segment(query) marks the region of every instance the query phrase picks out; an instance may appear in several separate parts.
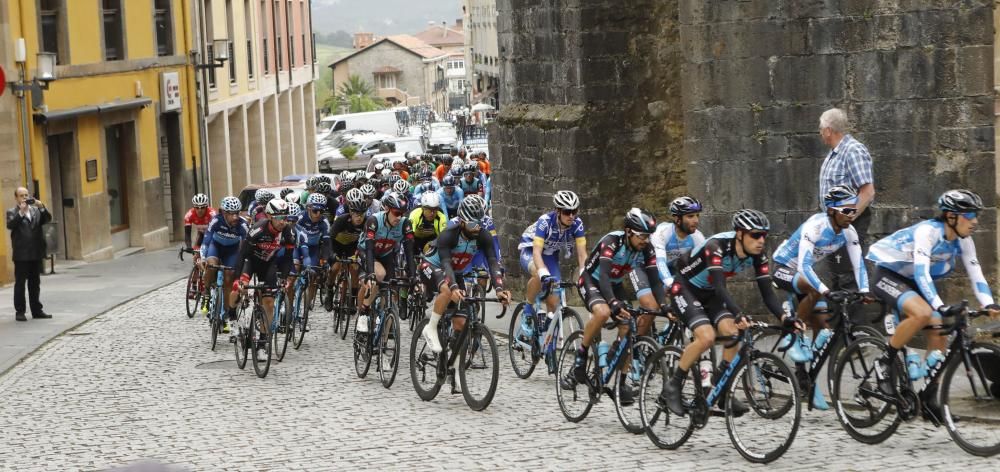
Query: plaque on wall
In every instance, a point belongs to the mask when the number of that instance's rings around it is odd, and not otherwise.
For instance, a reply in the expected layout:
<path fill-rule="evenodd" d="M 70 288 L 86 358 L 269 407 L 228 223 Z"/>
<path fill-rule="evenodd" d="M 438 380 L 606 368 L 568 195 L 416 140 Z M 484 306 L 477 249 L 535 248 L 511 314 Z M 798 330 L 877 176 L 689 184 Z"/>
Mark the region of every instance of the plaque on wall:
<path fill-rule="evenodd" d="M 86 173 L 87 181 L 93 181 L 97 180 L 97 159 L 91 159 L 86 161 Z"/>

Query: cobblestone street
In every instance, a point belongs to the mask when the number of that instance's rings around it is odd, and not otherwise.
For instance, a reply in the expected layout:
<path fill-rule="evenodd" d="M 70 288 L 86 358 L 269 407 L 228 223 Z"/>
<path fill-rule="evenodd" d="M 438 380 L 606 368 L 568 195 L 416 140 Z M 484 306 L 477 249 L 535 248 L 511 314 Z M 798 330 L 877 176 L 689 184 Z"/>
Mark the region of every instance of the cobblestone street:
<path fill-rule="evenodd" d="M 284 362 L 273 364 L 267 379 L 257 379 L 251 368 L 237 370 L 229 343 L 209 351 L 207 322 L 185 317 L 180 282 L 112 310 L 50 342 L 0 378 L 0 469 L 23 471 L 98 469 L 151 460 L 190 470 L 350 470 L 359 469 L 542 470 L 645 469 L 762 469 L 744 461 L 730 445 L 723 420 L 715 419 L 678 451 L 657 450 L 644 436 L 629 435 L 620 426 L 610 401 L 602 401 L 580 425 L 566 422 L 558 410 L 552 380 L 538 370 L 530 380 L 518 380 L 510 370 L 503 337 L 499 338 L 501 366 L 499 388 L 492 405 L 483 412 L 471 412 L 460 395 L 450 395 L 446 387 L 434 402 L 422 402 L 414 393 L 408 370 L 409 331 L 405 328 L 400 372 L 391 390 L 383 389 L 373 368 L 367 379 L 358 379 L 353 368 L 349 340 L 334 339 L 329 314 L 319 311 L 300 351 L 290 350 Z M 996 470 L 997 460 L 969 456 L 952 444 L 946 432 L 919 422 L 906 424 L 886 443 L 871 447 L 854 442 L 841 429 L 832 412 L 803 412 L 803 424 L 790 451 L 768 468 L 812 470 L 888 470 L 901 469 Z"/>

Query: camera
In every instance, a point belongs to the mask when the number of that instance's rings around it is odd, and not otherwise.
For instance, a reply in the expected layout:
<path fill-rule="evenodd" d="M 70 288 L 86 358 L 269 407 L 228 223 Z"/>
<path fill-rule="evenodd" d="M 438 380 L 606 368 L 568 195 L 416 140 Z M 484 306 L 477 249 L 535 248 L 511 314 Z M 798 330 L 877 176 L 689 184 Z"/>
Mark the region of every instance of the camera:
<path fill-rule="evenodd" d="M 29 205 L 33 205 L 37 202 L 36 201 L 34 198 L 30 197 L 26 200 L 26 204 Z"/>

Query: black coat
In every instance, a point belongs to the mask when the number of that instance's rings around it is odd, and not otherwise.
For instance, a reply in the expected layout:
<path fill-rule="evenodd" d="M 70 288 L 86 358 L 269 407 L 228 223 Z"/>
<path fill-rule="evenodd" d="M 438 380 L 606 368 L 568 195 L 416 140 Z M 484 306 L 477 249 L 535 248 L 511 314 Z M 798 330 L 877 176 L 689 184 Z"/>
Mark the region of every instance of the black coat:
<path fill-rule="evenodd" d="M 42 225 L 51 221 L 51 214 L 44 208 L 29 206 L 30 220 L 21 215 L 16 207 L 6 210 L 6 226 L 11 234 L 13 261 L 26 261 L 41 260 L 45 258 L 47 249 L 42 230 Z"/>

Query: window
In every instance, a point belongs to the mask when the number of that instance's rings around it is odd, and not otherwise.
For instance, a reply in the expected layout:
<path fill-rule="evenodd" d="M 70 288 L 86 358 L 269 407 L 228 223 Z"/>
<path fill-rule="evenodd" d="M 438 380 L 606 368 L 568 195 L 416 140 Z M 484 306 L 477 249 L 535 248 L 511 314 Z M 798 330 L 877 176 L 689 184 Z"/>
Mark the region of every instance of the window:
<path fill-rule="evenodd" d="M 205 48 L 205 57 L 204 63 L 209 64 L 214 64 L 215 60 L 215 53 L 212 41 L 215 38 L 214 33 L 212 5 L 212 0 L 203 0 L 203 9 Z M 207 70 L 209 89 L 216 89 L 216 68 L 210 66 Z"/>
<path fill-rule="evenodd" d="M 279 27 L 275 27 L 275 41 L 276 51 L 275 56 L 277 65 L 276 69 L 280 71 L 284 70 L 283 63 L 284 54 L 282 48 L 282 35 Z M 278 25 L 282 24 L 280 21 L 278 16 L 281 9 L 280 1 L 276 0 L 274 3 L 274 8 L 272 12 L 276 19 L 275 24 Z"/>
<path fill-rule="evenodd" d="M 57 59 L 57 63 L 62 64 L 68 63 L 65 48 L 60 47 L 61 40 L 65 39 L 65 34 L 61 32 L 64 11 L 63 0 L 40 0 L 39 5 L 40 39 L 39 51 L 56 53 Z"/>
<path fill-rule="evenodd" d="M 173 55 L 174 47 L 173 42 L 171 8 L 171 0 L 155 0 L 154 5 L 154 24 L 156 33 L 157 51 L 157 56 L 168 56 Z"/>
<path fill-rule="evenodd" d="M 228 50 L 229 58 L 228 62 L 229 81 L 231 85 L 236 85 L 237 82 L 236 69 L 235 40 L 234 31 L 235 31 L 234 24 L 232 4 L 232 0 L 226 0 L 225 7 L 226 7 L 227 27 Z"/>
<path fill-rule="evenodd" d="M 305 3 L 300 1 L 299 5 L 300 7 L 300 27 L 303 32 L 301 36 L 302 64 L 304 67 L 307 63 L 307 49 L 306 36 L 305 32 L 307 23 L 306 16 Z"/>
<path fill-rule="evenodd" d="M 263 39 L 262 43 L 263 57 L 263 64 L 264 74 L 266 75 L 270 74 L 270 65 L 269 60 L 270 56 L 268 46 L 269 41 L 268 40 L 270 33 L 270 28 L 267 22 L 267 17 L 266 0 L 262 0 L 260 4 L 260 27 L 261 35 Z"/>
<path fill-rule="evenodd" d="M 121 5 L 121 0 L 102 0 L 103 33 L 104 39 L 104 57 L 106 61 L 122 60 L 125 59 L 124 43 L 124 34 Z"/>
<path fill-rule="evenodd" d="M 253 23 L 252 18 L 251 4 L 250 0 L 244 0 L 244 15 L 245 19 L 244 23 L 245 27 L 247 62 L 248 78 L 253 79 L 255 75 L 254 60 L 252 37 L 253 37 L 252 30 Z"/>
<path fill-rule="evenodd" d="M 311 54 L 313 64 L 317 63 L 316 50 L 316 35 L 314 32 L 312 35 L 312 56 Z"/>
<path fill-rule="evenodd" d="M 277 71 L 283 71 L 283 66 L 282 61 L 283 63 L 282 44 L 281 37 L 276 37 L 276 51 Z"/>
<path fill-rule="evenodd" d="M 295 62 L 295 52 L 294 37 L 292 34 L 288 34 L 289 58 L 289 62 L 290 68 L 294 68 Z"/>
<path fill-rule="evenodd" d="M 375 74 L 375 80 L 376 88 L 383 89 L 389 89 L 396 88 L 396 75 L 389 73 L 383 73 L 381 74 Z"/>

